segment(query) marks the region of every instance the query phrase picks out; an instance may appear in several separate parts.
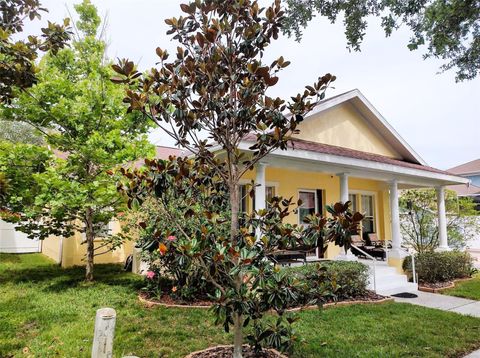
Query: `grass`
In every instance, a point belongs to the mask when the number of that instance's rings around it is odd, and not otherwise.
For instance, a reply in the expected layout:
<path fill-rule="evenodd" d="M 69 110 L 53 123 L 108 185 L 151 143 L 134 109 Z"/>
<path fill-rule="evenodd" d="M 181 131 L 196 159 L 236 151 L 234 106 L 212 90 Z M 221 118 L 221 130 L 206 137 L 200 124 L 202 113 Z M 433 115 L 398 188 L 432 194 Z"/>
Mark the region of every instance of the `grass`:
<path fill-rule="evenodd" d="M 221 328 L 213 325 L 211 317 L 205 310 L 189 309 L 144 308 L 137 300 L 136 291 L 143 283 L 138 276 L 123 272 L 118 265 L 97 265 L 95 269 L 97 279 L 96 283 L 84 283 L 82 268 L 63 270 L 40 254 L 20 255 L 0 254 L 0 357 L 89 357 L 96 308 L 109 306 L 117 310 L 117 322 L 115 342 L 115 357 L 132 354 L 142 357 L 183 357 L 189 352 L 217 344 L 230 343 L 231 337 L 223 332 Z M 306 342 L 298 347 L 293 357 L 456 357 L 480 347 L 480 319 L 405 304 L 387 303 L 379 305 L 364 305 L 333 308 L 328 310 L 301 312 L 297 330 Z"/>
<path fill-rule="evenodd" d="M 480 274 L 476 274 L 472 279 L 464 281 L 459 281 L 455 283 L 455 287 L 453 288 L 442 291 L 443 294 L 471 299 L 476 300 L 480 300 Z"/>

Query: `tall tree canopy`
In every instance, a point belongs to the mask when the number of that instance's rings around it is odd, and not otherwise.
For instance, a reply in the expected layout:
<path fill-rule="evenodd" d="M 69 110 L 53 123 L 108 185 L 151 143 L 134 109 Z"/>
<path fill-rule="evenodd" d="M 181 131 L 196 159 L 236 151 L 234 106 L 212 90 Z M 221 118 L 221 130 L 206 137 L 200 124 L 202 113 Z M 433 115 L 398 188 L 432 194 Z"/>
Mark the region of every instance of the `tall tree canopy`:
<path fill-rule="evenodd" d="M 381 18 L 381 24 L 387 36 L 402 25 L 410 28 L 412 34 L 407 47 L 411 50 L 415 50 L 424 45 L 428 46 L 423 58 L 439 58 L 444 60 L 441 71 L 452 69 L 456 71 L 456 81 L 468 80 L 476 77 L 480 69 L 480 0 L 413 0 L 409 1 L 397 0 L 372 0 L 368 1 L 348 0 L 286 0 L 288 8 L 284 31 L 289 35 L 294 35 L 299 41 L 303 30 L 316 15 L 323 16 L 333 23 L 343 18 L 348 47 L 358 52 L 365 35 L 369 16 L 377 16 Z"/>
<path fill-rule="evenodd" d="M 71 47 L 59 50 L 55 55 L 49 54 L 42 59 L 37 76 L 38 82 L 27 91 L 23 92 L 8 105 L 4 106 L 2 115 L 9 120 L 25 122 L 38 129 L 44 136 L 46 142 L 54 151 L 56 158 L 34 176 L 37 193 L 33 202 L 25 202 L 21 211 L 20 228 L 32 237 L 44 238 L 51 234 L 69 237 L 76 230 L 84 233 L 87 247 L 87 280 L 93 279 L 93 264 L 95 255 L 94 238 L 105 235 L 104 230 L 108 223 L 123 207 L 124 203 L 108 171 L 144 156 L 152 149 L 145 134 L 149 127 L 148 120 L 134 114 L 127 114 L 123 100 L 123 90 L 109 81 L 112 74 L 111 64 L 105 57 L 105 42 L 97 36 L 100 19 L 95 8 L 88 0 L 74 7 L 80 18 L 76 25 L 79 37 L 73 40 Z M 19 157 L 15 163 L 20 169 L 22 164 Z M 11 210 L 20 209 L 20 203 Z"/>
<path fill-rule="evenodd" d="M 65 46 L 69 39 L 71 34 L 69 27 L 69 20 L 65 19 L 62 25 L 49 22 L 47 27 L 41 29 L 42 33 L 40 36 L 28 35 L 24 35 L 25 40 L 19 40 L 17 35 L 23 31 L 24 21 L 28 20 L 40 19 L 42 12 L 48 11 L 43 8 L 38 0 L 0 0 L 0 7 L 0 102 L 10 102 L 17 91 L 31 87 L 37 80 L 36 76 L 37 68 L 35 61 L 39 51 L 50 51 L 54 53 Z"/>

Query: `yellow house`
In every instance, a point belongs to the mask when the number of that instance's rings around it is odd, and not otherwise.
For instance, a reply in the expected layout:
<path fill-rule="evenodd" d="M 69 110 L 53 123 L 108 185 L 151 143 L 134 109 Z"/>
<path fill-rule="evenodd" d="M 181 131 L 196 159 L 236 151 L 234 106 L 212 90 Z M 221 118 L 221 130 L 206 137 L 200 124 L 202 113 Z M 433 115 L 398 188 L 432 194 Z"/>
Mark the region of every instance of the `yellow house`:
<path fill-rule="evenodd" d="M 276 150 L 263 159 L 261 163 L 243 179 L 246 183 L 254 180 L 256 184 L 256 198 L 278 195 L 302 200 L 303 204 L 297 215 L 288 216 L 290 223 L 302 223 L 301 217 L 309 213 L 325 212 L 325 205 L 341 201 L 352 201 L 353 209 L 366 214 L 362 226 L 362 234 L 374 233 L 381 240 L 392 245 L 386 256 L 388 264 L 398 269 L 406 253 L 401 246 L 401 238 L 398 199 L 399 189 L 433 187 L 437 189 L 440 250 L 448 250 L 444 197 L 445 185 L 464 184 L 469 180 L 444 171 L 429 167 L 358 90 L 352 90 L 321 102 L 298 127 L 300 133 L 294 137 L 287 150 Z M 80 256 L 84 254 L 79 245 L 80 237 L 70 241 L 66 240 L 53 251 L 45 241 L 43 253 L 57 258 L 59 247 L 62 252 L 62 265 L 80 264 Z M 123 261 L 133 248 L 129 244 L 105 258 L 98 257 L 98 261 Z M 331 245 L 323 258 L 332 259 L 339 258 L 348 259 L 351 254 L 343 255 L 339 247 Z M 265 206 L 265 200 L 251 200 L 244 198 L 241 204 L 243 210 L 248 210 L 254 205 L 257 210 Z M 159 152 L 160 157 L 180 154 L 178 149 L 162 147 Z M 240 145 L 240 149 L 248 152 L 252 143 L 247 137 Z"/>

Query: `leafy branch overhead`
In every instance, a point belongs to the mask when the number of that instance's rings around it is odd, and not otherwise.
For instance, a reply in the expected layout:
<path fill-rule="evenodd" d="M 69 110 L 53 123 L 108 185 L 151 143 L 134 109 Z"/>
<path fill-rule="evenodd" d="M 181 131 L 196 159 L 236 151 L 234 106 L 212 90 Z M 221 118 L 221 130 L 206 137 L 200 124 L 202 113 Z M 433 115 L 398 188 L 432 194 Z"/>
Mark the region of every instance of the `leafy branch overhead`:
<path fill-rule="evenodd" d="M 334 23 L 338 20 L 343 19 L 348 48 L 359 51 L 367 30 L 369 18 L 373 16 L 380 18 L 382 27 L 388 37 L 394 31 L 405 25 L 411 32 L 410 40 L 407 46 L 412 51 L 426 46 L 424 58 L 438 58 L 445 61 L 440 70 L 444 71 L 452 69 L 456 71 L 456 80 L 460 81 L 473 79 L 477 76 L 480 68 L 480 2 L 476 0 L 455 0 L 451 1 L 435 0 L 415 0 L 411 1 L 395 0 L 373 0 L 369 1 L 345 0 L 336 1 L 328 0 L 314 0 L 310 1 L 292 0 L 287 0 L 288 8 L 284 31 L 289 36 L 293 35 L 300 41 L 304 29 L 317 15 L 323 17 Z"/>
<path fill-rule="evenodd" d="M 14 39 L 15 35 L 22 33 L 25 20 L 30 20 L 41 19 L 41 12 L 47 12 L 46 8 L 42 8 L 39 0 L 6 0 L 0 2 L 0 23 L 2 24 L 0 28 L 0 77 L 2 80 L 0 83 L 0 103 L 9 103 L 17 95 L 19 90 L 23 90 L 37 83 L 37 76 L 38 68 L 35 62 L 38 56 L 38 51 L 49 52 L 54 54 L 66 46 L 72 34 L 69 27 L 69 18 L 65 19 L 62 24 L 57 24 L 49 22 L 47 27 L 41 29 L 42 34 L 39 36 L 31 35 L 25 36 L 27 40 L 20 40 Z"/>

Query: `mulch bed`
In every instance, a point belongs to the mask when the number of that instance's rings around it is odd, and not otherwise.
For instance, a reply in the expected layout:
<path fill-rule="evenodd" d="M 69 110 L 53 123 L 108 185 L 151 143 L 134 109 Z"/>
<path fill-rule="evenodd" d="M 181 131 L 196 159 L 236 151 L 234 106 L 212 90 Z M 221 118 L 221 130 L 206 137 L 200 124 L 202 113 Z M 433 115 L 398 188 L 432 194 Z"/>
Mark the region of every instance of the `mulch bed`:
<path fill-rule="evenodd" d="M 164 294 L 160 299 L 156 298 L 150 298 L 147 293 L 143 292 L 139 294 L 139 299 L 146 307 L 150 308 L 156 306 L 160 306 L 176 308 L 201 308 L 206 309 L 211 308 L 212 302 L 207 300 L 197 300 L 192 302 L 182 301 L 173 298 L 167 294 Z M 367 291 L 364 295 L 353 298 L 344 299 L 339 301 L 330 301 L 323 304 L 322 307 L 325 308 L 337 306 L 357 304 L 376 303 L 381 303 L 391 301 L 392 298 L 376 294 L 372 291 Z M 295 311 L 307 309 L 312 309 L 319 306 L 315 305 L 313 306 L 308 306 L 292 307 L 286 310 L 289 311 Z"/>
<path fill-rule="evenodd" d="M 467 277 L 469 278 L 465 278 L 457 279 L 453 281 L 442 282 L 432 283 L 420 283 L 419 286 L 419 291 L 434 293 L 437 293 L 450 288 L 454 288 L 456 282 L 466 281 L 472 279 L 471 277 Z"/>
<path fill-rule="evenodd" d="M 200 351 L 195 352 L 188 355 L 184 358 L 231 358 L 233 354 L 233 346 L 230 345 L 226 346 L 219 346 L 213 347 Z M 288 357 L 273 349 L 265 350 L 260 353 L 256 353 L 248 346 L 244 344 L 242 352 L 244 358 L 288 358 Z"/>
<path fill-rule="evenodd" d="M 191 302 L 178 300 L 173 298 L 167 294 L 163 294 L 160 299 L 158 298 L 149 297 L 147 293 L 144 292 L 139 294 L 139 300 L 143 303 L 148 307 L 159 306 L 171 307 L 190 308 L 203 308 L 207 309 L 211 307 L 212 302 L 207 300 L 196 300 Z"/>

